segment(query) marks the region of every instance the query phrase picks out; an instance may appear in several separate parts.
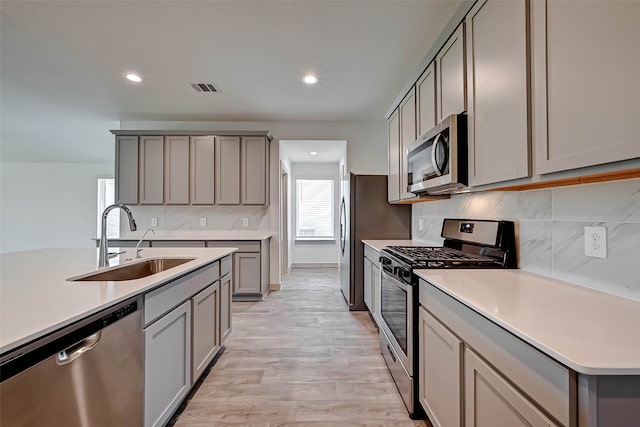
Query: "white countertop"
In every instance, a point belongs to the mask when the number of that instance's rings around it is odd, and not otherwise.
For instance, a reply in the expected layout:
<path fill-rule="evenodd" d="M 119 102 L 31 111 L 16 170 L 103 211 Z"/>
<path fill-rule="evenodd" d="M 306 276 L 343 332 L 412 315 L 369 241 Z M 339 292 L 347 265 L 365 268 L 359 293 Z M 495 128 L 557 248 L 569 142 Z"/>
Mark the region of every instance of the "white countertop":
<path fill-rule="evenodd" d="M 443 244 L 436 244 L 425 242 L 413 240 L 361 240 L 364 244 L 379 252 L 386 246 L 431 246 L 435 245 L 440 246 Z"/>
<path fill-rule="evenodd" d="M 236 251 L 235 248 L 145 248 L 142 254 L 143 258 L 162 257 L 195 258 L 194 260 L 151 276 L 134 280 L 115 282 L 71 282 L 66 279 L 96 271 L 98 249 L 47 249 L 0 254 L 0 355 L 17 347 L 110 306 L 154 288 L 189 271 L 203 266 Z M 131 250 L 110 260 L 110 266 L 135 262 L 135 249 Z"/>
<path fill-rule="evenodd" d="M 631 300 L 539 275 L 518 270 L 415 270 L 417 275 L 482 315 L 496 323 L 561 363 L 578 372 L 591 375 L 640 375 L 640 302 Z"/>
<path fill-rule="evenodd" d="M 271 238 L 273 233 L 267 231 L 239 230 L 232 230 L 228 231 L 224 230 L 155 230 L 155 234 L 149 232 L 145 237 L 145 241 L 150 240 L 197 240 L 201 241 L 212 240 L 228 240 L 232 241 L 247 240 L 265 240 Z M 118 238 L 109 238 L 110 241 L 121 240 L 139 240 L 146 230 L 139 227 L 137 231 L 129 233 L 123 234 Z"/>

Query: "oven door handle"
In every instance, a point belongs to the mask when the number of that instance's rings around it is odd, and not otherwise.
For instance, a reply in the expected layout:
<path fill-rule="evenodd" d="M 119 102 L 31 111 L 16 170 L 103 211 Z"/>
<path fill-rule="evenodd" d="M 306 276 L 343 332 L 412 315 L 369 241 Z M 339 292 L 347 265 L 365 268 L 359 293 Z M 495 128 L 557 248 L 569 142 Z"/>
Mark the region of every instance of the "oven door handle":
<path fill-rule="evenodd" d="M 389 281 L 398 287 L 403 291 L 408 293 L 409 289 L 409 285 L 406 284 L 400 281 L 394 277 L 388 274 L 383 270 L 382 271 L 382 275 L 387 277 Z"/>

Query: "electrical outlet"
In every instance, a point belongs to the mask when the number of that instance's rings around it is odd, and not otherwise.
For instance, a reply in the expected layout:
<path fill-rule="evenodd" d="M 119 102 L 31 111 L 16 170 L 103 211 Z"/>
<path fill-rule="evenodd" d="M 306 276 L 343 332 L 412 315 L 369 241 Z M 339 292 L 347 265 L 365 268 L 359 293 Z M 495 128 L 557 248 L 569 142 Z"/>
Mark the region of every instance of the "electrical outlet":
<path fill-rule="evenodd" d="M 157 227 L 158 225 L 158 218 L 154 217 L 152 218 L 151 219 L 151 227 Z"/>
<path fill-rule="evenodd" d="M 201 219 L 200 217 L 200 226 L 202 227 L 206 227 L 207 223 L 207 221 L 206 217 L 202 217 Z"/>
<path fill-rule="evenodd" d="M 607 258 L 607 250 L 606 227 L 594 227 L 586 226 L 584 228 L 585 250 L 585 255 L 588 256 L 602 258 Z"/>
<path fill-rule="evenodd" d="M 249 225 L 249 218 L 246 217 L 242 219 L 242 224 L 244 227 L 248 227 Z"/>
<path fill-rule="evenodd" d="M 424 221 L 423 219 L 419 219 L 418 224 L 418 229 L 419 231 L 423 231 L 424 229 Z"/>

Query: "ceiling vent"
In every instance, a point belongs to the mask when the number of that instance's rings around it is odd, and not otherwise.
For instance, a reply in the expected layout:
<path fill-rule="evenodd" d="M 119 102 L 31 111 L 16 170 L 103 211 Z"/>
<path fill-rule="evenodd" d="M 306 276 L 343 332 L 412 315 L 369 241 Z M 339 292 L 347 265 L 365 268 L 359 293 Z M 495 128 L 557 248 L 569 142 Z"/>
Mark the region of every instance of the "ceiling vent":
<path fill-rule="evenodd" d="M 208 93 L 215 93 L 220 91 L 211 83 L 191 83 L 192 88 L 197 92 Z"/>

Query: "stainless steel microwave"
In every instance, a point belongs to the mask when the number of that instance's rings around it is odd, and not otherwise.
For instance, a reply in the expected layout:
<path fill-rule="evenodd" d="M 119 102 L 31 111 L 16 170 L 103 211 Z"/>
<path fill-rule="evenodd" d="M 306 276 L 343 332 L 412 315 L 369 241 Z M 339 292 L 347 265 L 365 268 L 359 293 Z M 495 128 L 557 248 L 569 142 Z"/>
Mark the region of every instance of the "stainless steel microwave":
<path fill-rule="evenodd" d="M 467 187 L 468 164 L 467 149 L 467 116 L 463 114 L 450 116 L 446 118 L 408 147 L 407 159 L 408 191 L 417 194 L 426 193 L 434 195 L 452 193 Z"/>

